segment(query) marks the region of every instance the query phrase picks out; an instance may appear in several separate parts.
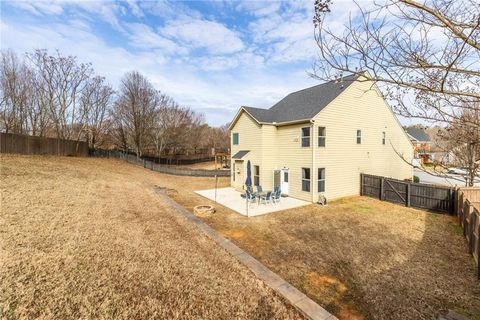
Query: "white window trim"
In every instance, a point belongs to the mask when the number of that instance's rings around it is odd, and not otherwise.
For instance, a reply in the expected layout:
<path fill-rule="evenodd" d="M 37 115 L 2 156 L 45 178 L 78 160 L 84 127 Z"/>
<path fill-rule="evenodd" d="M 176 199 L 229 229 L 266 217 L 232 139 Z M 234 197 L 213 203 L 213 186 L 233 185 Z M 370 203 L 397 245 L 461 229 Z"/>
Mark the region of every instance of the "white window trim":
<path fill-rule="evenodd" d="M 319 126 L 318 129 L 318 133 L 317 146 L 321 148 L 327 147 L 326 146 L 326 127 L 323 127 Z M 324 145 L 322 146 L 320 146 L 320 138 L 323 138 L 324 141 Z M 323 128 L 324 133 L 321 137 L 320 132 L 321 132 L 320 128 Z"/>
<path fill-rule="evenodd" d="M 258 165 L 254 165 L 254 171 L 253 169 L 254 173 L 253 176 L 254 180 L 253 183 L 254 181 L 253 185 L 256 186 L 257 186 L 255 183 L 255 178 L 258 177 L 258 185 L 259 187 L 260 185 L 260 166 Z M 256 173 L 256 167 L 258 167 L 258 176 Z"/>
<path fill-rule="evenodd" d="M 324 173 L 324 178 L 322 179 L 320 179 L 320 173 L 319 175 L 317 171 L 317 175 L 317 192 L 325 192 L 326 190 L 326 170 L 323 166 L 322 168 L 318 168 L 317 170 L 318 171 L 321 169 L 323 169 Z M 318 190 L 319 188 L 319 182 L 322 181 L 324 182 L 324 190 L 322 191 Z"/>
<path fill-rule="evenodd" d="M 362 142 L 362 131 L 361 129 L 357 129 L 356 134 L 356 144 L 361 144 Z M 360 138 L 360 142 L 359 140 Z"/>
<path fill-rule="evenodd" d="M 302 180 L 301 188 L 302 192 L 311 192 L 311 182 L 312 174 L 311 169 L 306 167 L 302 167 L 301 170 L 301 182 Z M 308 169 L 310 172 L 309 171 L 310 178 L 308 179 L 303 178 L 303 171 L 304 169 Z M 303 182 L 308 180 L 309 190 L 304 190 L 303 187 Z"/>
<path fill-rule="evenodd" d="M 311 145 L 311 139 L 310 141 L 311 135 L 311 127 L 309 126 L 307 127 L 302 127 L 301 130 L 301 147 L 304 148 L 309 148 Z M 303 136 L 304 129 L 305 129 L 308 128 L 309 134 L 308 136 Z M 308 139 L 308 146 L 304 146 L 303 143 L 304 139 Z"/>

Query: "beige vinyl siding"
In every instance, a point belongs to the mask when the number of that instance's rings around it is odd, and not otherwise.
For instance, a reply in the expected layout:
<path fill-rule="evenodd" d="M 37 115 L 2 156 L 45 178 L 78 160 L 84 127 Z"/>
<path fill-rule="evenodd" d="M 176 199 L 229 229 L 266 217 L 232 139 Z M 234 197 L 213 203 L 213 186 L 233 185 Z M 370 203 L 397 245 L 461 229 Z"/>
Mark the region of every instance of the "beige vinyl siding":
<path fill-rule="evenodd" d="M 277 128 L 276 126 L 272 125 L 262 125 L 262 137 L 261 135 L 262 143 L 262 161 L 260 167 L 260 183 L 264 190 L 273 190 L 273 170 L 276 169 L 278 158 Z"/>
<path fill-rule="evenodd" d="M 234 146 L 231 140 L 231 152 L 232 156 L 240 150 L 251 150 L 247 155 L 243 157 L 242 161 L 231 160 L 235 162 L 235 167 L 241 171 L 241 175 L 236 175 L 234 182 L 233 179 L 233 174 L 237 174 L 233 170 L 233 164 L 231 167 L 231 186 L 238 190 L 243 190 L 244 183 L 246 178 L 246 168 L 247 160 L 251 160 L 252 169 L 253 171 L 253 165 L 259 165 L 261 170 L 262 170 L 262 127 L 250 116 L 246 112 L 242 112 L 234 126 L 231 128 L 230 135 L 231 139 L 232 139 L 234 133 L 239 133 L 239 144 Z M 263 175 L 261 171 L 261 176 L 260 179 L 263 179 Z"/>
<path fill-rule="evenodd" d="M 316 168 L 322 167 L 326 168 L 326 197 L 330 199 L 359 194 L 359 173 L 367 173 L 402 179 L 412 178 L 412 168 L 396 154 L 395 149 L 409 161 L 413 158 L 412 145 L 398 122 L 389 107 L 377 91 L 371 88 L 371 83 L 365 82 L 356 82 L 348 88 L 314 118 L 316 127 L 322 126 L 326 128 L 326 148 L 316 148 Z M 356 143 L 357 129 L 361 130 L 361 144 Z M 386 132 L 386 144 L 382 145 L 382 132 Z"/>
<path fill-rule="evenodd" d="M 289 169 L 289 196 L 307 201 L 311 201 L 312 198 L 311 193 L 302 191 L 302 167 L 311 168 L 311 178 L 313 178 L 314 174 L 311 164 L 312 164 L 312 147 L 301 147 L 301 128 L 312 125 L 308 122 L 306 123 L 287 126 L 279 126 L 277 130 L 278 151 L 277 168 L 280 169 L 284 167 Z M 313 140 L 311 136 L 311 145 Z M 310 134 L 312 135 L 312 129 Z"/>

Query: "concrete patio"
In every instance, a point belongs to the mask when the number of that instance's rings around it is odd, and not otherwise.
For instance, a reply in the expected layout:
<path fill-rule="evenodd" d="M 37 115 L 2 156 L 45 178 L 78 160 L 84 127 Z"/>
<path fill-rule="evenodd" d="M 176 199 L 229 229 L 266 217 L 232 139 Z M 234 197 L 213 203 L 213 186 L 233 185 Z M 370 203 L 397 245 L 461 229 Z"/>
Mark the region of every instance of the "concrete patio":
<path fill-rule="evenodd" d="M 258 204 L 258 202 L 248 204 L 248 216 L 250 217 L 257 216 L 273 212 L 304 206 L 311 203 L 304 201 L 288 197 L 282 197 L 279 204 Z M 217 189 L 216 202 L 233 210 L 247 217 L 247 207 L 246 200 L 241 197 L 241 193 L 230 187 L 222 188 Z M 211 189 L 207 190 L 196 191 L 194 192 L 213 201 L 215 201 L 215 189 Z"/>

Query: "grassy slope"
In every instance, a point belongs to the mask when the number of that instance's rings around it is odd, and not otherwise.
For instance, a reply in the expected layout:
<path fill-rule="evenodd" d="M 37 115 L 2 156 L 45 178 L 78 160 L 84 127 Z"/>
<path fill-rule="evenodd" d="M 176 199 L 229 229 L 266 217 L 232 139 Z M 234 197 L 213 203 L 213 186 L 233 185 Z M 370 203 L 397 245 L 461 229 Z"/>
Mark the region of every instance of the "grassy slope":
<path fill-rule="evenodd" d="M 226 252 L 166 206 L 153 191 L 155 185 L 172 184 L 176 177 L 161 175 L 114 160 L 28 156 L 0 156 L 0 182 L 1 200 L 0 223 L 0 318 L 108 318 L 112 319 L 179 318 L 187 319 L 204 318 L 299 318 L 300 316 Z M 206 180 L 196 179 L 192 186 L 204 185 Z"/>

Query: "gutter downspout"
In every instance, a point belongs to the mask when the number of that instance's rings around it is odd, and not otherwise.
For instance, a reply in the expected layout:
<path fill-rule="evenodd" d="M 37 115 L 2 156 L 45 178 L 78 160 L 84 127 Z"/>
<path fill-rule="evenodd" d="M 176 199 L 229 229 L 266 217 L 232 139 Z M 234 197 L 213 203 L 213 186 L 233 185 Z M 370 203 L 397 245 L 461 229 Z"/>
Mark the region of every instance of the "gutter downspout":
<path fill-rule="evenodd" d="M 315 131 L 315 121 L 316 120 L 312 119 L 310 121 L 312 125 L 312 131 L 311 129 L 312 135 L 312 163 L 312 172 L 311 177 L 312 181 L 311 185 L 312 187 L 311 189 L 312 203 L 316 203 L 315 194 L 316 194 L 315 189 L 315 178 L 316 156 L 316 143 L 315 136 L 316 138 Z"/>

